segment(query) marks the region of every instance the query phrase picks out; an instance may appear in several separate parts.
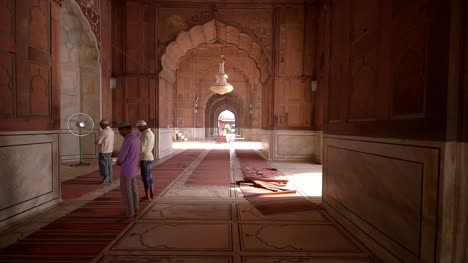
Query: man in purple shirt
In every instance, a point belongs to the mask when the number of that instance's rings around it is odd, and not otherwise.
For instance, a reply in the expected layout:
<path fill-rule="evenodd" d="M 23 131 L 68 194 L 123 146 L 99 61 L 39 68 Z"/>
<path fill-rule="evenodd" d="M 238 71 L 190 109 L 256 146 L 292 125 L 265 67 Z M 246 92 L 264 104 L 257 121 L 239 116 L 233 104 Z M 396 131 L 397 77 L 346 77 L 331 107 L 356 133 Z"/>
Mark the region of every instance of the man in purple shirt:
<path fill-rule="evenodd" d="M 140 141 L 136 134 L 132 133 L 132 127 L 130 123 L 126 122 L 123 122 L 118 125 L 118 129 L 121 136 L 124 137 L 124 141 L 118 156 L 117 165 L 121 166 L 120 186 L 121 194 L 123 201 L 126 216 L 129 217 L 137 215 L 139 207 L 139 199 L 137 185 L 137 166 L 139 161 Z"/>

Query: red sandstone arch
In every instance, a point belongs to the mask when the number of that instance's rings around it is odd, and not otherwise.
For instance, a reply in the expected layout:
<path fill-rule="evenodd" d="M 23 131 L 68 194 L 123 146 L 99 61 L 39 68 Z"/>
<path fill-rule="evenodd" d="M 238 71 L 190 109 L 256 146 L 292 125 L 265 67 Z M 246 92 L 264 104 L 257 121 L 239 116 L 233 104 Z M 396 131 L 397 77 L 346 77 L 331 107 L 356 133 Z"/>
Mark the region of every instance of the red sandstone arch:
<path fill-rule="evenodd" d="M 217 127 L 217 119 L 219 115 L 222 111 L 227 110 L 231 111 L 235 115 L 236 119 L 236 134 L 239 134 L 242 125 L 241 118 L 243 112 L 244 106 L 241 100 L 235 92 L 234 92 L 223 95 L 216 94 L 210 97 L 207 103 L 205 111 L 205 117 L 206 137 L 208 138 L 213 136 L 213 132 Z"/>
<path fill-rule="evenodd" d="M 169 44 L 161 58 L 162 70 L 159 76 L 173 84 L 176 79 L 176 70 L 180 61 L 188 51 L 195 48 L 204 43 L 212 43 L 218 40 L 225 43 L 233 45 L 245 52 L 255 61 L 257 67 L 260 72 L 260 79 L 261 83 L 265 83 L 269 79 L 271 71 L 270 68 L 271 63 L 269 58 L 260 44 L 252 37 L 249 34 L 242 32 L 234 26 L 227 25 L 218 20 L 214 19 L 202 25 L 193 26 L 189 31 L 182 31 L 173 42 Z"/>

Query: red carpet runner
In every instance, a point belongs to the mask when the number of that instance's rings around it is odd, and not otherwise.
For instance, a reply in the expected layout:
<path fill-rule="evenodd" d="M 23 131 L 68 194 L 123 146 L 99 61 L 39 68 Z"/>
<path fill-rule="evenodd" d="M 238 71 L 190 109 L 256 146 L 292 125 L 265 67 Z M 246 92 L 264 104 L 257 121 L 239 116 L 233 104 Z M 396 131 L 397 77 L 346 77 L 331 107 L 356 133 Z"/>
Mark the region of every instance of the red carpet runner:
<path fill-rule="evenodd" d="M 231 185 L 231 178 L 230 155 L 230 149 L 214 149 L 209 152 L 202 161 L 193 172 L 185 183 L 185 185 L 198 185 L 221 186 L 227 186 Z"/>
<path fill-rule="evenodd" d="M 89 193 L 102 187 L 99 171 L 95 171 L 88 174 L 80 176 L 76 178 L 63 182 L 62 183 L 62 198 L 65 200 L 75 199 Z M 119 169 L 114 168 L 118 166 L 114 166 L 113 173 L 113 180 L 119 180 Z"/>
<path fill-rule="evenodd" d="M 241 190 L 245 198 L 257 209 L 264 214 L 288 212 L 314 209 L 318 209 L 320 206 L 311 202 L 307 199 L 294 191 L 288 192 L 273 192 L 266 189 L 247 186 L 241 186 Z M 236 149 L 236 155 L 239 159 L 241 166 L 243 170 L 256 169 L 260 170 L 264 168 L 273 168 L 270 164 L 260 156 L 253 150 L 242 150 Z"/>
<path fill-rule="evenodd" d="M 0 252 L 0 262 L 89 262 L 95 257 L 131 222 L 124 216 L 119 187 L 91 201 L 56 221 L 46 226 Z M 155 195 L 159 195 L 177 176 L 201 154 L 202 150 L 188 150 L 179 154 L 154 168 L 153 174 Z M 142 182 L 138 179 L 138 184 L 140 192 L 140 197 L 144 196 Z M 147 201 L 140 203 L 140 212 L 148 205 Z M 118 174 L 118 168 L 114 168 L 116 175 Z M 82 177 L 89 178 L 90 174 Z M 72 188 L 71 192 L 75 192 Z"/>

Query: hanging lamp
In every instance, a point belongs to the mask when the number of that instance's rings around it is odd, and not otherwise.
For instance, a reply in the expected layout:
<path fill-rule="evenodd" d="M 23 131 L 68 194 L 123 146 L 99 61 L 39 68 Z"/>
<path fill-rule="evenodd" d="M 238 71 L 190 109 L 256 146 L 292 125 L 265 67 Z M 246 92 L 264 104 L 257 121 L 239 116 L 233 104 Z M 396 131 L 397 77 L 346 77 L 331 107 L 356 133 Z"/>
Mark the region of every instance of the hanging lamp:
<path fill-rule="evenodd" d="M 224 58 L 222 54 L 221 55 L 221 62 L 219 65 L 219 71 L 217 75 L 216 76 L 216 82 L 212 85 L 210 86 L 210 90 L 217 94 L 218 94 L 222 95 L 230 92 L 233 91 L 233 86 L 227 82 L 228 75 L 224 73 Z"/>

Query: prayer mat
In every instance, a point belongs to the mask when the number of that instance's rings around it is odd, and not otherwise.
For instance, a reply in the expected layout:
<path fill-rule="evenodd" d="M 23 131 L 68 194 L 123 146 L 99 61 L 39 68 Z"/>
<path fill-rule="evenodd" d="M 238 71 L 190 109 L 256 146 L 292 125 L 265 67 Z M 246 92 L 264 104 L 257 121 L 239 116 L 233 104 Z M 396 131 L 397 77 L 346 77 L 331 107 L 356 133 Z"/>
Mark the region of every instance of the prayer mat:
<path fill-rule="evenodd" d="M 288 179 L 273 167 L 253 150 L 244 150 L 236 149 L 236 155 L 239 159 L 244 178 L 243 181 L 237 182 L 245 198 L 257 209 L 263 214 L 280 213 L 315 209 L 319 209 L 321 205 L 312 202 L 298 193 L 293 189 L 287 188 Z"/>

